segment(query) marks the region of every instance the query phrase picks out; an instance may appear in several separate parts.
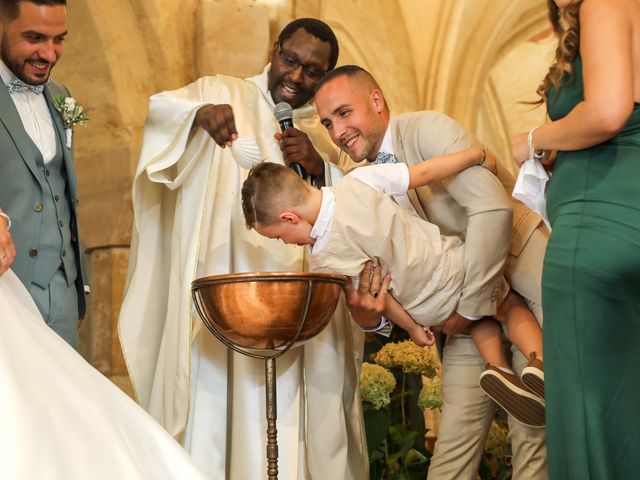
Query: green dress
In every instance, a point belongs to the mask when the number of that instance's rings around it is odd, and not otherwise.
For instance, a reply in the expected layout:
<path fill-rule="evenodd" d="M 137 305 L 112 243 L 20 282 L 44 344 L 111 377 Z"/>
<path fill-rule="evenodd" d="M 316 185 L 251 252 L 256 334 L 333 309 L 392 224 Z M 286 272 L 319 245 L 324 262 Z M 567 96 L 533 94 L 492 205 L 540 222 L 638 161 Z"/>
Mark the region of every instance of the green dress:
<path fill-rule="evenodd" d="M 551 480 L 595 480 L 640 478 L 640 104 L 636 104 L 624 129 L 610 141 L 579 151 L 559 152 L 547 193 L 547 208 L 552 230 L 544 262 L 543 283 L 545 387 L 547 415 L 547 432 L 549 471 Z M 582 62 L 578 57 L 574 62 L 575 79 L 563 82 L 557 97 L 549 94 L 549 115 L 554 120 L 567 115 L 583 98 Z"/>

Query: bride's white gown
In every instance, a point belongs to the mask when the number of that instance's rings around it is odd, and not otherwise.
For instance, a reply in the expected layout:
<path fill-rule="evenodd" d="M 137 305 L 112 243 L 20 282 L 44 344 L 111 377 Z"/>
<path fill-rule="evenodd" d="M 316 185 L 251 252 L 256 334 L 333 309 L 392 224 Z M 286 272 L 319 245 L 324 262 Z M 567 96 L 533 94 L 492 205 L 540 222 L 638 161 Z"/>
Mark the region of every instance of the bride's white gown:
<path fill-rule="evenodd" d="M 69 480 L 204 479 L 187 454 L 149 415 L 94 368 L 45 325 L 29 294 L 10 269 L 0 277 L 0 478 L 15 480 Z"/>

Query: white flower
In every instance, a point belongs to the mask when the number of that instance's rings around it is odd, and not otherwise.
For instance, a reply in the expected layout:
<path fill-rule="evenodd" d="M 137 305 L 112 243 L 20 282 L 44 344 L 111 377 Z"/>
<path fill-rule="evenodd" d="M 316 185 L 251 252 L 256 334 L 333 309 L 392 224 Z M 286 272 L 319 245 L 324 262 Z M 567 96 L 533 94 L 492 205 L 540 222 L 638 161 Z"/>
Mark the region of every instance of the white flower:
<path fill-rule="evenodd" d="M 54 106 L 61 116 L 66 129 L 71 129 L 74 125 L 78 124 L 82 125 L 84 121 L 88 120 L 88 118 L 84 112 L 82 107 L 77 104 L 75 99 L 71 97 L 65 97 L 61 95 L 53 98 L 53 102 Z"/>
<path fill-rule="evenodd" d="M 76 106 L 76 102 L 74 98 L 70 97 L 66 97 L 64 100 L 65 109 L 68 111 L 73 111 L 74 107 Z"/>

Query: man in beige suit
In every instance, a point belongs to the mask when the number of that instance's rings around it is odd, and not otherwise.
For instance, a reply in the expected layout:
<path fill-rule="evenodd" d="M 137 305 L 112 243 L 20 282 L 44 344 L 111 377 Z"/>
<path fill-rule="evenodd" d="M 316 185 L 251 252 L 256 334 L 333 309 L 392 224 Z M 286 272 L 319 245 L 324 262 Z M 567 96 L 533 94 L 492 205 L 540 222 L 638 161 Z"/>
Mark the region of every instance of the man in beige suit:
<path fill-rule="evenodd" d="M 498 178 L 483 169 L 467 169 L 459 174 L 411 192 L 410 198 L 418 213 L 438 225 L 444 235 L 459 235 L 465 239 L 464 284 L 457 310 L 443 325 L 442 390 L 443 408 L 437 442 L 429 471 L 429 479 L 474 479 L 483 453 L 485 440 L 496 406 L 479 388 L 478 379 L 485 365 L 469 335 L 462 333 L 475 320 L 487 315 L 495 315 L 497 306 L 496 293 L 503 270 L 513 289 L 526 298 L 538 320 L 542 322 L 540 291 L 541 267 L 548 234 L 539 216 L 511 199 L 507 193 L 513 187 L 513 178 L 506 172 L 499 172 Z M 379 87 L 370 74 L 359 67 L 343 66 L 328 74 L 320 84 L 316 96 L 316 105 L 322 121 L 334 141 L 352 160 L 343 159 L 341 166 L 346 170 L 373 163 L 403 162 L 412 165 L 437 156 L 450 154 L 479 144 L 477 140 L 449 117 L 437 112 L 418 112 L 392 117 Z M 531 429 L 509 419 L 513 458 L 513 477 L 520 479 L 546 479 L 546 451 L 543 429 Z M 381 288 L 379 269 L 372 276 L 370 268 L 363 271 L 359 288 L 348 292 L 348 299 L 354 319 L 364 328 L 376 330 L 385 327 L 386 319 L 380 318 L 386 295 L 375 295 Z M 513 367 L 519 373 L 526 360 L 514 351 Z"/>

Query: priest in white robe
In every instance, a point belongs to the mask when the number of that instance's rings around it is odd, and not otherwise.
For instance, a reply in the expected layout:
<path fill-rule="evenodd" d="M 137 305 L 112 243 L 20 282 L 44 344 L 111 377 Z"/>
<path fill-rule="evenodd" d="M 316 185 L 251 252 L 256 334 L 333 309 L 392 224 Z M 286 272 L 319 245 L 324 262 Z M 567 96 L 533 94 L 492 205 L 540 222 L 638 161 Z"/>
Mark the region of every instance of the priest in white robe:
<path fill-rule="evenodd" d="M 239 191 L 251 165 L 261 161 L 300 161 L 310 170 L 316 169 L 300 154 L 312 143 L 327 185 L 340 173 L 326 162 L 338 155 L 317 116 L 312 100 L 316 82 L 337 63 L 338 45 L 328 25 L 314 19 L 299 19 L 286 26 L 272 48 L 270 62 L 262 74 L 244 80 L 227 76 L 204 77 L 183 88 L 152 96 L 133 191 L 134 222 L 128 282 L 120 316 L 119 327 L 125 357 L 139 403 L 173 435 L 180 438 L 200 468 L 213 479 L 266 479 L 266 432 L 264 362 L 230 351 L 204 328 L 192 305 L 190 284 L 197 277 L 234 272 L 306 270 L 305 250 L 261 237 L 245 228 Z M 344 303 L 339 304 L 331 324 L 320 335 L 277 359 L 277 388 L 279 463 L 280 479 L 368 479 L 368 466 L 357 384 L 359 359 L 353 344 L 361 344 L 361 331 L 352 328 Z M 275 103 L 285 101 L 292 105 L 294 129 L 287 130 L 281 143 L 273 137 L 280 129 L 273 115 Z"/>

